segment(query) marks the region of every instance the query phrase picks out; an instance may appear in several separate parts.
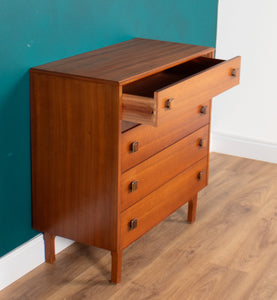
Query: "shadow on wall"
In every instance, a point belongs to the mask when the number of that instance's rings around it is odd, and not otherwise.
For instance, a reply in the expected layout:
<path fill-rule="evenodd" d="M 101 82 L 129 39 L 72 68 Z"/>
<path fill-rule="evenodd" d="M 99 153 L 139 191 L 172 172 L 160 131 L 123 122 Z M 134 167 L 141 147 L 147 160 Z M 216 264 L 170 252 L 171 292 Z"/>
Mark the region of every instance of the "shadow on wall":
<path fill-rule="evenodd" d="M 1 241 L 0 256 L 22 243 L 34 236 L 37 232 L 31 229 L 31 203 L 29 200 L 31 196 L 30 163 L 30 131 L 29 78 L 28 71 L 16 81 L 14 86 L 10 88 L 1 100 L 0 107 L 0 163 L 1 167 L 0 178 L 0 194 L 2 199 L 0 199 L 0 218 L 1 222 L 0 231 Z M 29 226 L 22 226 L 22 224 L 29 224 Z"/>

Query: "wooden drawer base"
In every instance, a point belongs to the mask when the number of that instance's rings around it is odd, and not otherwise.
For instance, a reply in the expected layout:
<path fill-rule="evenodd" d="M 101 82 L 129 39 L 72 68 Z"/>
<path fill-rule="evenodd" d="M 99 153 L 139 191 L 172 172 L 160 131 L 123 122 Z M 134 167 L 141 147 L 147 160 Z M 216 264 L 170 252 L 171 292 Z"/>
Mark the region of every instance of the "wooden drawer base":
<path fill-rule="evenodd" d="M 207 185 L 207 169 L 208 157 L 205 157 L 165 184 L 160 188 L 156 190 L 123 212 L 121 214 L 121 248 L 123 249 L 152 228 L 184 204 L 192 199 L 197 193 L 199 191 Z"/>

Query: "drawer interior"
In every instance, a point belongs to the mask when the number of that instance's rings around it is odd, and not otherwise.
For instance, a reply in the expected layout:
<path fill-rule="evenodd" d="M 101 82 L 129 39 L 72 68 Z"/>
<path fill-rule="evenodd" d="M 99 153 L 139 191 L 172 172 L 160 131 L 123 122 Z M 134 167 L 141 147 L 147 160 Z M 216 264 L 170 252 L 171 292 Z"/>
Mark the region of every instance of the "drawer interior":
<path fill-rule="evenodd" d="M 189 61 L 171 68 L 165 70 L 152 75 L 141 79 L 127 84 L 123 86 L 123 93 L 131 94 L 140 96 L 149 97 L 154 97 L 154 91 L 158 90 L 188 77 L 196 74 L 220 63 L 224 60 L 220 60 L 206 57 L 199 57 Z"/>

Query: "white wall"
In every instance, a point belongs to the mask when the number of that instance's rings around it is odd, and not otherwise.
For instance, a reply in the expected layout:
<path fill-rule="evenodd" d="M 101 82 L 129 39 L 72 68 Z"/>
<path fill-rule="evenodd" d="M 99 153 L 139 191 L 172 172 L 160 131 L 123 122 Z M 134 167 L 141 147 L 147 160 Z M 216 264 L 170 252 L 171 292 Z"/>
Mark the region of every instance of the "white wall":
<path fill-rule="evenodd" d="M 226 59 L 239 55 L 242 55 L 241 76 L 241 82 L 239 86 L 216 97 L 213 102 L 212 129 L 212 151 L 220 152 L 268 161 L 277 162 L 277 16 L 277 0 L 219 0 L 216 57 Z"/>
<path fill-rule="evenodd" d="M 44 248 L 44 242 L 42 233 L 37 235 L 37 236 L 13 250 L 0 258 L 0 291 L 41 264 L 45 261 Z M 58 253 L 73 243 L 73 241 L 71 240 L 56 236 L 55 241 L 55 253 Z"/>

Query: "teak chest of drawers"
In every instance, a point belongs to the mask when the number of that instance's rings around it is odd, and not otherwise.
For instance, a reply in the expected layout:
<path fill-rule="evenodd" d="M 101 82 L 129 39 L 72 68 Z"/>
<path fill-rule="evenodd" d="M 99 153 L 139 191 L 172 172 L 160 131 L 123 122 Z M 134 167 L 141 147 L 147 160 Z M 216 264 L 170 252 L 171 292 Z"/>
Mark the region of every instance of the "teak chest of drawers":
<path fill-rule="evenodd" d="M 137 38 L 121 43 L 37 67 L 31 69 L 31 135 L 32 157 L 32 193 L 33 227 L 44 233 L 46 261 L 51 262 L 55 261 L 54 239 L 56 235 L 72 239 L 76 241 L 110 250 L 112 255 L 111 282 L 120 282 L 121 272 L 122 250 L 188 201 L 188 222 L 193 222 L 195 218 L 198 191 L 205 187 L 208 181 L 210 118 L 211 114 L 211 98 L 239 83 L 240 57 L 226 61 L 214 59 L 214 48 L 144 39 Z"/>

